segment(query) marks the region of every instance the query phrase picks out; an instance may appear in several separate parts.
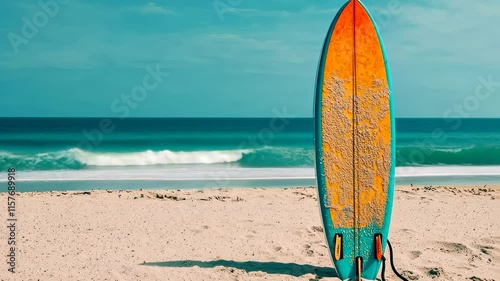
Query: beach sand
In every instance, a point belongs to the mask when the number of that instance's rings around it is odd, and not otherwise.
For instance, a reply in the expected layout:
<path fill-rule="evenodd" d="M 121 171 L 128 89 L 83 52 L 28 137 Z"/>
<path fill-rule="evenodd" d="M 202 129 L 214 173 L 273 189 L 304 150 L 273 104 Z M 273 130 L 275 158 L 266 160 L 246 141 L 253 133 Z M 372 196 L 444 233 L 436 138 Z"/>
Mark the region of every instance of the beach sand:
<path fill-rule="evenodd" d="M 16 274 L 9 273 L 6 261 L 1 263 L 0 280 L 197 280 L 339 280 L 335 276 L 325 242 L 314 188 L 289 188 L 285 189 L 243 189 L 166 191 L 162 190 L 20 193 L 17 197 L 17 231 Z M 396 191 L 390 238 L 394 248 L 396 267 L 410 280 L 500 280 L 500 187 L 399 187 Z M 7 193 L 0 194 L 0 221 L 7 226 Z M 5 258 L 8 251 L 6 226 L 1 229 L 0 253 Z M 388 267 L 387 280 L 397 280 Z"/>

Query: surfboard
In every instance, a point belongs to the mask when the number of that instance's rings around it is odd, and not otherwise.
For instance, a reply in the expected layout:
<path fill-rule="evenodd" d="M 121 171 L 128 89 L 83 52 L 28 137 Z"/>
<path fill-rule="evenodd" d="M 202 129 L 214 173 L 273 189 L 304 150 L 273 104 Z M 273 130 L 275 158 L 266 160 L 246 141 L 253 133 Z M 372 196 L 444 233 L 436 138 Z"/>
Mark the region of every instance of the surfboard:
<path fill-rule="evenodd" d="M 380 268 L 388 234 L 393 202 L 395 158 L 395 133 L 390 72 L 382 40 L 373 19 L 364 5 L 358 0 L 349 0 L 339 11 L 333 21 L 327 34 L 318 66 L 315 102 L 315 129 L 316 173 L 319 203 L 325 232 L 332 259 L 340 279 L 345 280 L 375 280 Z"/>

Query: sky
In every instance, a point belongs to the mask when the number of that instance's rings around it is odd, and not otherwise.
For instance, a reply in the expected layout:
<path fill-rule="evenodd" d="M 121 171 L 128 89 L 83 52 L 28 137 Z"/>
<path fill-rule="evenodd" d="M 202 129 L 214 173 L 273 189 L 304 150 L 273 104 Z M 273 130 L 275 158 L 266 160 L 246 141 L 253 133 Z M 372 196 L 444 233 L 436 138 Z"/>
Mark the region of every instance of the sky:
<path fill-rule="evenodd" d="M 158 1 L 43 0 L 39 1 L 17 0 L 0 2 L 0 67 L 0 117 L 273 117 L 278 111 L 297 117 L 311 117 L 317 64 L 327 29 L 344 1 L 324 0 L 214 0 L 194 1 L 168 0 Z M 500 2 L 496 0 L 469 1 L 461 0 L 365 0 L 365 4 L 375 18 L 385 44 L 392 75 L 396 117 L 500 117 L 500 39 L 497 29 L 500 24 Z"/>

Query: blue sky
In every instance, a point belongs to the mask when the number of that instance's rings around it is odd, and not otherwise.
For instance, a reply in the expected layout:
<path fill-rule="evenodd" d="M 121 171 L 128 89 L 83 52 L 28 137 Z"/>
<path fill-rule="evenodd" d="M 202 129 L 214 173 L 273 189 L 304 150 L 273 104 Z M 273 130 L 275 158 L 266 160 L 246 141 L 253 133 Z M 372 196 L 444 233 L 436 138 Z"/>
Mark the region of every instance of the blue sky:
<path fill-rule="evenodd" d="M 327 29 L 342 1 L 323 0 L 311 1 L 261 0 L 151 1 L 43 0 L 39 3 L 50 3 L 47 8 L 35 1 L 1 1 L 0 10 L 5 11 L 0 18 L 0 86 L 2 109 L 0 116 L 71 117 L 103 116 L 160 117 L 239 117 L 272 116 L 276 109 L 298 117 L 312 117 L 313 90 L 318 59 Z M 462 0 L 395 0 L 387 1 L 365 0 L 366 4 L 377 21 L 385 43 L 392 71 L 397 117 L 500 117 L 500 39 L 497 29 L 500 24 L 500 1 L 484 0 L 480 3 Z M 154 78 L 150 72 L 161 72 Z"/>

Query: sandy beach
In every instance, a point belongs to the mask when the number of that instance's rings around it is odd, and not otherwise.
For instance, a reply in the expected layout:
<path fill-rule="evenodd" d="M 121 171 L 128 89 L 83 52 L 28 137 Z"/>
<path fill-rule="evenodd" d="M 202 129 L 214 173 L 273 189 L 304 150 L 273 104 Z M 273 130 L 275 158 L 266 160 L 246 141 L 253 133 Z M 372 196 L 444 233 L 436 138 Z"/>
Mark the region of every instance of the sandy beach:
<path fill-rule="evenodd" d="M 9 273 L 7 262 L 2 262 L 0 280 L 222 280 L 336 280 L 324 239 L 316 197 L 316 188 L 290 188 L 282 189 L 167 190 L 160 190 L 67 192 L 21 193 L 16 196 L 17 205 L 16 240 L 16 274 Z M 472 187 L 399 187 L 397 189 L 390 236 L 395 252 L 396 267 L 410 280 L 500 280 L 500 186 Z M 7 226 L 7 193 L 0 193 L 0 221 Z M 1 236 L 4 261 L 8 251 L 6 227 L 2 227 Z M 388 269 L 388 280 L 398 280 Z"/>

